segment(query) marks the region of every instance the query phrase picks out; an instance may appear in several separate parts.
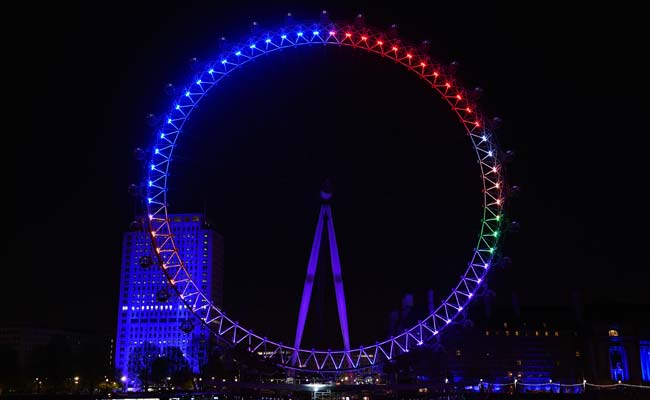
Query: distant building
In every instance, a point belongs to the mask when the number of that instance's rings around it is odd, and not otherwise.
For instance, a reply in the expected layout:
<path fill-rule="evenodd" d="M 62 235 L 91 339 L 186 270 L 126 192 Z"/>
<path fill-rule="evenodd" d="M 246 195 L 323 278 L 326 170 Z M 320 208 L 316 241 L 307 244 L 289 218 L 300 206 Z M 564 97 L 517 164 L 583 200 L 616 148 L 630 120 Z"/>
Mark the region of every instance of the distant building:
<path fill-rule="evenodd" d="M 464 321 L 458 320 L 442 332 L 438 341 L 423 347 L 419 356 L 413 356 L 408 365 L 401 368 L 398 380 L 405 382 L 427 381 L 440 382 L 445 380 L 457 386 L 476 386 L 480 381 L 496 383 L 512 383 L 515 379 L 533 390 L 545 390 L 550 382 L 572 384 L 586 381 L 597 384 L 625 383 L 650 384 L 650 307 L 641 305 L 592 304 L 583 306 L 576 298 L 572 305 L 550 307 L 520 307 L 514 294 L 511 306 L 493 306 L 490 298 L 483 298 L 471 305 Z M 390 316 L 391 325 L 396 328 L 394 333 L 426 317 L 432 306 L 424 304 L 415 304 L 411 301 L 403 301 L 403 309 L 409 310 L 407 314 L 392 312 Z"/>
<path fill-rule="evenodd" d="M 45 328 L 29 323 L 4 321 L 0 323 L 0 346 L 5 346 L 14 350 L 17 358 L 17 367 L 22 369 L 29 365 L 32 361 L 32 356 L 35 351 L 42 349 L 51 344 L 54 339 L 61 339 L 64 344 L 68 347 L 71 354 L 78 355 L 92 347 L 94 351 L 100 351 L 104 360 L 101 367 L 108 371 L 112 343 L 112 339 L 104 335 L 99 335 L 94 332 L 87 332 L 49 328 Z"/>
<path fill-rule="evenodd" d="M 117 313 L 117 330 L 115 350 L 115 365 L 118 375 L 130 386 L 138 386 L 139 377 L 142 373 L 142 362 L 147 358 L 163 356 L 185 358 L 194 373 L 199 373 L 202 366 L 207 362 L 213 339 L 208 330 L 199 324 L 170 287 L 163 273 L 155 263 L 151 266 L 141 265 L 142 257 L 153 257 L 150 242 L 141 231 L 125 232 L 123 237 L 119 303 Z M 190 275 L 206 296 L 218 306 L 222 306 L 224 253 L 223 237 L 212 229 L 201 214 L 171 214 L 170 219 L 176 245 Z"/>
<path fill-rule="evenodd" d="M 531 308 L 524 307 L 519 314 L 510 310 L 496 309 L 486 318 L 477 317 L 472 328 L 453 328 L 443 339 L 447 352 L 447 374 L 450 381 L 467 384 L 476 384 L 482 379 L 487 382 L 510 383 L 515 379 L 528 385 L 544 385 L 550 382 L 563 383 L 578 383 L 587 377 L 586 370 L 588 363 L 585 351 L 585 338 L 573 314 L 571 309 L 549 307 Z"/>
<path fill-rule="evenodd" d="M 602 383 L 624 382 L 650 384 L 650 307 L 646 306 L 618 305 L 612 304 L 605 306 L 585 308 L 583 320 L 583 329 L 586 339 L 585 351 L 589 361 L 587 376 L 594 376 Z"/>

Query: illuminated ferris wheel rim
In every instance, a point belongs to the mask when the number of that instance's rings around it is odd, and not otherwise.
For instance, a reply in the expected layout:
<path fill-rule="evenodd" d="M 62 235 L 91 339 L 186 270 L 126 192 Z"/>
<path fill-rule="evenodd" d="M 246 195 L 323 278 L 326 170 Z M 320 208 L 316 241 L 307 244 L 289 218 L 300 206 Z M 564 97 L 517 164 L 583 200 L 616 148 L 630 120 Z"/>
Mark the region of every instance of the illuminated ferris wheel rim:
<path fill-rule="evenodd" d="M 146 191 L 145 205 L 148 215 L 146 226 L 159 264 L 181 300 L 196 317 L 213 332 L 235 345 L 245 346 L 249 351 L 261 354 L 288 368 L 321 371 L 352 369 L 373 366 L 402 354 L 436 336 L 461 313 L 481 286 L 489 270 L 496 251 L 503 219 L 503 179 L 497 144 L 475 105 L 444 67 L 433 63 L 422 48 L 410 45 L 396 36 L 364 25 L 328 22 L 295 24 L 253 37 L 223 52 L 201 72 L 196 75 L 174 102 L 164 119 L 157 128 L 144 184 Z M 391 60 L 413 72 L 446 101 L 461 121 L 476 153 L 482 179 L 483 215 L 479 237 L 467 267 L 459 282 L 446 299 L 427 317 L 402 333 L 371 345 L 348 350 L 309 350 L 297 348 L 260 336 L 231 319 L 205 296 L 194 282 L 185 266 L 173 237 L 167 207 L 167 180 L 174 147 L 189 116 L 206 94 L 222 79 L 257 57 L 270 54 L 278 50 L 316 45 L 333 45 L 363 50 Z"/>

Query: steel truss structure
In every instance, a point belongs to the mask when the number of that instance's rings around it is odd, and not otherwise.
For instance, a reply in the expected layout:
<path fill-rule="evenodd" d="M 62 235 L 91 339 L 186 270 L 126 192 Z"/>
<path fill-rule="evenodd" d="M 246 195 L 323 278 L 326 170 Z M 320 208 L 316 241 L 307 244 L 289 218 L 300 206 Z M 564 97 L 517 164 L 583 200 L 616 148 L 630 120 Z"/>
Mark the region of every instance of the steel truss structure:
<path fill-rule="evenodd" d="M 264 356 L 285 367 L 316 371 L 335 371 L 373 366 L 402 354 L 436 336 L 457 317 L 461 314 L 481 286 L 492 264 L 500 237 L 504 207 L 504 185 L 501 162 L 495 138 L 468 92 L 457 84 L 449 70 L 431 60 L 422 46 L 410 45 L 395 34 L 356 23 L 319 22 L 293 25 L 260 34 L 225 51 L 196 75 L 174 102 L 167 115 L 157 128 L 151 148 L 145 181 L 146 226 L 157 260 L 174 290 L 195 316 L 213 332 L 235 345 Z M 267 56 L 282 50 L 293 51 L 301 47 L 331 45 L 375 54 L 378 61 L 390 60 L 410 71 L 426 85 L 443 98 L 455 113 L 466 132 L 475 151 L 482 179 L 483 215 L 477 243 L 458 284 L 428 317 L 397 335 L 371 345 L 351 349 L 335 350 L 304 349 L 293 347 L 257 334 L 241 325 L 212 303 L 201 291 L 188 272 L 173 237 L 167 207 L 168 201 L 167 186 L 173 152 L 186 121 L 204 97 L 223 79 L 258 57 Z"/>
<path fill-rule="evenodd" d="M 340 325 L 343 342 L 344 350 L 350 351 L 350 340 L 348 324 L 347 312 L 341 267 L 335 233 L 332 213 L 330 205 L 327 201 L 331 198 L 331 193 L 325 191 L 321 191 L 321 196 L 323 200 L 317 224 L 316 231 L 310 255 L 303 291 L 299 313 L 294 344 L 294 348 L 300 348 L 303 334 L 308 312 L 317 267 L 324 222 L 327 225 L 328 239 L 337 306 Z M 295 353 L 291 364 L 294 365 L 297 361 L 297 353 Z"/>

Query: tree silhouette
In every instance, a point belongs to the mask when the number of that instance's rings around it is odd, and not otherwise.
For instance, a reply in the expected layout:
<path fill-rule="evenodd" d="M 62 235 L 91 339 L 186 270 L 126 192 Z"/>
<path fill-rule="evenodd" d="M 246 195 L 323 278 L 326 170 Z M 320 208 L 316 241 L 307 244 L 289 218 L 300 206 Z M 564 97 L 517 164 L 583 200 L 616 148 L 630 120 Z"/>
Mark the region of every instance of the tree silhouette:
<path fill-rule="evenodd" d="M 21 373 L 19 366 L 18 353 L 14 348 L 8 345 L 0 345 L 0 368 L 0 396 L 4 390 L 11 388 L 15 388 L 19 386 Z"/>
<path fill-rule="evenodd" d="M 107 351 L 103 345 L 99 343 L 87 343 L 82 345 L 81 350 L 77 357 L 79 367 L 80 367 L 79 371 L 82 376 L 81 386 L 88 388 L 92 388 L 95 387 L 104 381 L 104 376 L 111 376 L 110 367 L 108 363 Z"/>
<path fill-rule="evenodd" d="M 140 346 L 133 348 L 129 355 L 128 366 L 127 368 L 129 377 L 136 377 L 142 385 L 145 391 L 149 385 L 151 378 L 151 367 L 153 362 L 159 355 L 159 347 L 150 342 L 145 342 Z"/>
<path fill-rule="evenodd" d="M 41 377 L 46 380 L 47 385 L 54 391 L 58 391 L 63 389 L 66 378 L 70 379 L 78 368 L 78 361 L 73 354 L 70 346 L 65 336 L 59 335 L 55 335 L 47 345 L 36 347 L 33 351 L 27 367 L 28 375 L 35 377 Z"/>

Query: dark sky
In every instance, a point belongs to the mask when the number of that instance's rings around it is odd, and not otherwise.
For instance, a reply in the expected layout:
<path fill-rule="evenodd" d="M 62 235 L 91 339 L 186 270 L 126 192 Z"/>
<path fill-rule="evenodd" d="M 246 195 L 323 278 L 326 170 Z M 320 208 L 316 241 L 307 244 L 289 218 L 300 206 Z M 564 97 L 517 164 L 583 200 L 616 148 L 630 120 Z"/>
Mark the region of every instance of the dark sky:
<path fill-rule="evenodd" d="M 383 336 L 388 311 L 397 306 L 403 292 L 413 292 L 421 303 L 426 289 L 434 288 L 439 299 L 456 282 L 474 245 L 480 218 L 479 176 L 469 142 L 446 106 L 417 78 L 388 61 L 347 49 L 313 46 L 261 59 L 230 77 L 198 108 L 178 146 L 170 188 L 172 211 L 202 211 L 204 204 L 226 243 L 225 304 L 229 314 L 256 331 L 289 341 L 294 331 L 299 299 L 319 207 L 318 190 L 323 177 L 333 176 L 338 192 L 333 206 L 354 343 L 368 343 Z M 458 79 L 466 88 L 483 87 L 482 106 L 487 115 L 503 118 L 499 141 L 517 154 L 508 171 L 510 181 L 523 187 L 521 195 L 511 203 L 511 217 L 521 222 L 521 232 L 506 237 L 506 253 L 513 258 L 512 266 L 489 277 L 501 300 L 517 290 L 524 304 L 563 304 L 575 288 L 589 301 L 649 302 L 644 292 L 650 275 L 643 239 L 647 212 L 641 192 L 648 179 L 641 142 L 647 132 L 640 60 L 643 40 L 636 10 L 595 5 L 568 7 L 550 2 L 434 4 L 430 9 L 400 1 L 325 6 L 334 19 L 350 20 L 361 10 L 370 25 L 385 27 L 397 22 L 402 36 L 415 42 L 430 39 L 432 56 L 443 64 L 458 60 Z M 112 332 L 116 314 L 121 236 L 134 216 L 134 206 L 126 187 L 140 179 L 140 167 L 131 155 L 136 146 L 147 147 L 151 131 L 144 118 L 148 113 L 163 114 L 173 101 L 162 89 L 168 81 L 181 87 L 194 76 L 187 61 L 194 56 L 204 63 L 218 56 L 218 37 L 246 38 L 251 21 L 259 21 L 262 30 L 280 24 L 288 10 L 299 19 L 317 18 L 321 5 L 236 2 L 198 2 L 153 2 L 34 6 L 24 26 L 13 38 L 21 52 L 9 62 L 17 70 L 6 78 L 13 92 L 5 98 L 19 106 L 15 143 L 8 150 L 12 178 L 13 218 L 4 266 L 3 319 L 34 321 L 40 324 Z M 325 324 L 335 327 L 336 316 L 328 264 L 324 263 L 322 286 Z M 311 322 L 306 342 L 319 340 Z"/>

